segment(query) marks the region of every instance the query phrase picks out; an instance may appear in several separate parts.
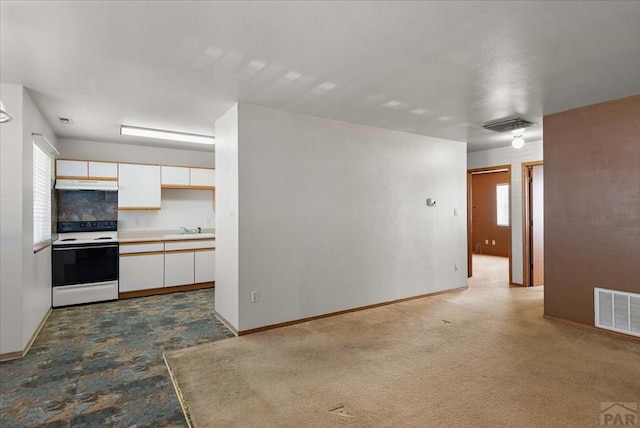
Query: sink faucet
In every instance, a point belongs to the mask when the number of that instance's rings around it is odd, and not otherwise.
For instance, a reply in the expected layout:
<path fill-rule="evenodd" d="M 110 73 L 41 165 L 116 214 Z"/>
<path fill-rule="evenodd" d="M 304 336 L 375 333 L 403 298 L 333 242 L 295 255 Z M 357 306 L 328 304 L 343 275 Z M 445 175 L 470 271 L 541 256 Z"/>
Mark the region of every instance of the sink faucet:
<path fill-rule="evenodd" d="M 201 233 L 202 231 L 201 227 L 197 227 L 198 233 Z"/>
<path fill-rule="evenodd" d="M 179 233 L 184 234 L 185 234 L 189 233 L 188 229 L 184 227 L 181 227 L 179 228 L 183 230 Z"/>

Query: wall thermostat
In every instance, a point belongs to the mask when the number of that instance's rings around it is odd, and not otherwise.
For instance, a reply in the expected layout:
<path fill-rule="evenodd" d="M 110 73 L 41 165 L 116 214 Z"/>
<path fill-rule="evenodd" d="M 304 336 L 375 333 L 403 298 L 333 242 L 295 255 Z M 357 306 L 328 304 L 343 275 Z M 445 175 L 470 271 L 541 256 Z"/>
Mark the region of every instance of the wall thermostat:
<path fill-rule="evenodd" d="M 432 198 L 428 198 L 426 201 L 427 206 L 428 206 L 432 207 L 436 205 L 436 200 Z"/>

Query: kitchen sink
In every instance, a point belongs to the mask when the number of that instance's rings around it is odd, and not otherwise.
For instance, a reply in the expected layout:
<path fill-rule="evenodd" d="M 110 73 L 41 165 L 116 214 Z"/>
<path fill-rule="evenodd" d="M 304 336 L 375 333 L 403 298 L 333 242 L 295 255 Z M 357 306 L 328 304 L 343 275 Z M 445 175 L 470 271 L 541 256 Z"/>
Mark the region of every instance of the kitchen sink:
<path fill-rule="evenodd" d="M 215 238 L 215 234 L 213 233 L 186 233 L 178 234 L 180 233 L 176 234 L 167 234 L 163 235 L 164 238 L 173 239 L 196 239 Z"/>

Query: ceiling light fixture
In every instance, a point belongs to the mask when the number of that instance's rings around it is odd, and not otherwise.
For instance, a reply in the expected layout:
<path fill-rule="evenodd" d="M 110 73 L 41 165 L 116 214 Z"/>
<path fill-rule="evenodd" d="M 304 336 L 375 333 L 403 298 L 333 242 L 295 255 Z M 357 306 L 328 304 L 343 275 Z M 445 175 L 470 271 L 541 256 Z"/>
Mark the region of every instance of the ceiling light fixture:
<path fill-rule="evenodd" d="M 513 138 L 512 143 L 512 147 L 516 149 L 520 149 L 524 146 L 525 142 L 523 138 L 524 130 L 524 128 L 520 129 L 517 129 L 512 131 Z"/>
<path fill-rule="evenodd" d="M 213 136 L 186 133 L 164 130 L 153 129 L 123 125 L 120 126 L 120 135 L 138 136 L 157 139 L 176 141 L 187 142 L 201 144 L 207 144 L 211 145 L 215 144 L 215 140 Z"/>
<path fill-rule="evenodd" d="M 8 114 L 2 101 L 0 101 L 0 123 L 3 123 L 8 122 L 12 120 L 12 117 Z"/>

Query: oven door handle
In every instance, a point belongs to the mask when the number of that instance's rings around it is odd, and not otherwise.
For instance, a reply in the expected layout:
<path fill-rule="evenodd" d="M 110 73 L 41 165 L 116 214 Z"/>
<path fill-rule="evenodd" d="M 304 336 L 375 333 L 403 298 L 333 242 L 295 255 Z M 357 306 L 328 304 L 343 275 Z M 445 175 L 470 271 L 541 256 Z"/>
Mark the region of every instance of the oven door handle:
<path fill-rule="evenodd" d="M 57 251 L 78 250 L 90 249 L 109 248 L 118 248 L 118 247 L 117 243 L 116 245 L 111 245 L 89 246 L 75 246 L 71 247 L 65 246 L 53 247 L 53 251 Z"/>

